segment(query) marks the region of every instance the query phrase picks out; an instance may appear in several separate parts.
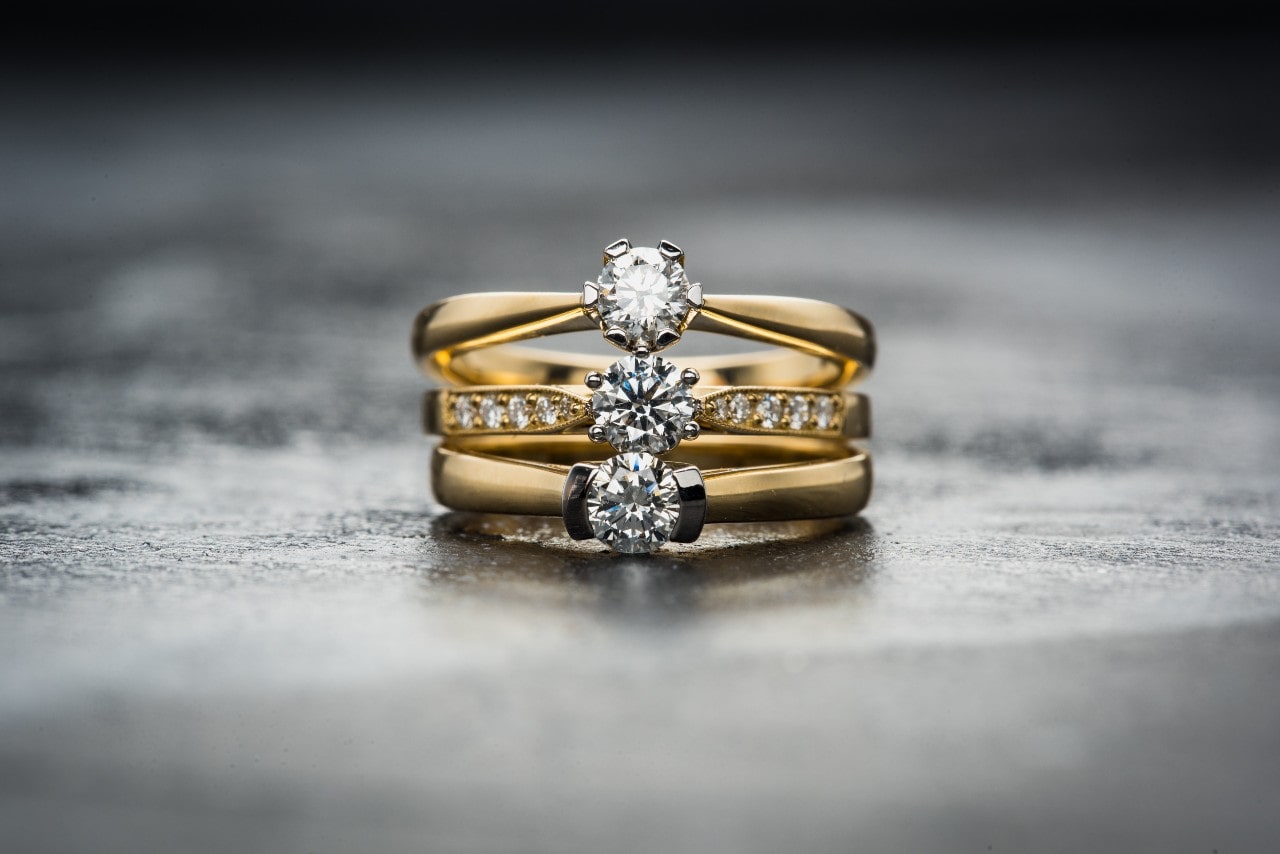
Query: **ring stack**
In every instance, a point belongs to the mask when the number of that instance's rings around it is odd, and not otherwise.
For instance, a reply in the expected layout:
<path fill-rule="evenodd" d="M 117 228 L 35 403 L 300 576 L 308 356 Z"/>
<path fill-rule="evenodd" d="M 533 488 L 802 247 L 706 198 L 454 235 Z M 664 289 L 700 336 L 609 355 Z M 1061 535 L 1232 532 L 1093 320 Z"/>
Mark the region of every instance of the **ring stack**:
<path fill-rule="evenodd" d="M 604 248 L 602 270 L 577 293 L 482 293 L 450 298 L 422 310 L 415 322 L 412 347 L 421 370 L 446 384 L 425 392 L 422 421 L 427 434 L 443 437 L 433 455 L 432 484 L 438 502 L 458 510 L 562 516 L 570 538 L 595 539 L 625 554 L 650 553 L 668 542 L 693 542 L 708 522 L 743 522 L 847 516 L 862 511 L 871 493 L 871 458 L 850 442 L 870 435 L 869 400 L 846 389 L 870 372 L 876 351 L 872 326 L 859 315 L 833 304 L 792 297 L 716 296 L 688 277 L 684 250 L 664 239 L 655 247 L 635 247 L 624 238 Z M 677 360 L 666 354 L 690 331 L 716 332 L 775 345 L 772 350 L 744 355 Z M 593 328 L 623 354 L 611 361 L 525 347 L 514 342 Z"/>

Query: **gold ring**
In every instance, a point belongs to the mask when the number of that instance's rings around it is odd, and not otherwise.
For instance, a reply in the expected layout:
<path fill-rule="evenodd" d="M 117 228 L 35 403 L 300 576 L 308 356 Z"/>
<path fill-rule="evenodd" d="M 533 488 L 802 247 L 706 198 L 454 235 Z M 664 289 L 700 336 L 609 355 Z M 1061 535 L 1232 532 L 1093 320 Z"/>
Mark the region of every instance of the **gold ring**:
<path fill-rule="evenodd" d="M 684 252 L 667 240 L 655 248 L 636 248 L 624 239 L 605 247 L 601 274 L 578 294 L 474 294 L 441 301 L 418 314 L 412 343 L 419 366 L 456 386 L 427 392 L 422 405 L 425 431 L 446 437 L 433 456 L 433 486 L 439 502 L 457 510 L 560 516 L 573 539 L 596 538 L 623 553 L 646 553 L 668 543 L 696 540 L 705 521 L 776 521 L 851 515 L 864 508 L 871 489 L 870 457 L 846 441 L 870 435 L 869 403 L 864 396 L 840 390 L 870 370 L 876 349 L 871 325 L 855 313 L 831 304 L 789 297 L 713 297 L 687 277 Z M 773 351 L 745 356 L 692 359 L 678 365 L 657 353 L 677 343 L 690 328 L 719 332 L 777 345 Z M 511 346 L 531 337 L 597 328 L 611 344 L 628 351 L 601 372 L 588 359 Z M 617 453 L 603 460 L 593 445 L 609 443 Z M 693 388 L 706 378 L 708 386 L 695 396 Z M 587 394 L 568 383 L 583 381 Z M 660 458 L 670 451 L 681 463 Z"/>
<path fill-rule="evenodd" d="M 863 394 L 815 389 L 772 387 L 707 388 L 693 402 L 690 419 L 669 418 L 657 429 L 680 430 L 685 439 L 707 432 L 750 435 L 803 436 L 855 439 L 869 438 L 871 427 L 870 400 Z M 617 422 L 593 411 L 593 398 L 566 386 L 473 386 L 447 389 L 431 389 L 424 393 L 422 404 L 423 431 L 429 435 L 458 436 L 486 434 L 539 435 L 585 431 L 597 442 L 608 441 L 608 432 Z"/>
<path fill-rule="evenodd" d="M 795 297 L 718 295 L 687 279 L 684 250 L 665 240 L 656 248 L 635 248 L 624 238 L 604 249 L 604 268 L 595 282 L 587 281 L 579 293 L 479 293 L 452 297 L 427 307 L 416 317 L 411 341 L 415 358 L 423 372 L 457 385 L 560 385 L 577 381 L 596 364 L 594 359 L 517 346 L 511 343 L 561 333 L 600 330 L 608 342 L 634 353 L 656 353 L 676 343 L 686 331 L 705 331 L 749 339 L 785 348 L 739 356 L 689 358 L 684 363 L 713 385 L 780 386 L 838 388 L 864 377 L 874 365 L 876 346 L 872 325 L 855 312 L 830 303 Z"/>
<path fill-rule="evenodd" d="M 573 539 L 597 538 L 623 553 L 645 553 L 667 542 L 693 542 L 705 523 L 772 521 L 841 517 L 859 513 L 869 500 L 872 483 L 871 457 L 863 450 L 830 440 L 788 438 L 761 445 L 756 437 L 717 437 L 716 441 L 682 451 L 679 461 L 666 461 L 644 452 L 622 453 L 599 462 L 590 462 L 593 446 L 576 437 L 550 436 L 535 439 L 481 436 L 448 440 L 436 448 L 432 460 L 432 483 L 437 502 L 456 510 L 562 517 Z M 633 491 L 643 491 L 647 513 L 628 512 Z"/>

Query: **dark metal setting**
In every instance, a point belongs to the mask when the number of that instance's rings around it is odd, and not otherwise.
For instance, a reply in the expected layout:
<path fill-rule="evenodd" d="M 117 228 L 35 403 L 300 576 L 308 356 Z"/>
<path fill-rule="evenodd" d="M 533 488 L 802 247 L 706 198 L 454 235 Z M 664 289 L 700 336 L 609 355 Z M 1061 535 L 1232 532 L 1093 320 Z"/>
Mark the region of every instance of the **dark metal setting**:
<path fill-rule="evenodd" d="M 680 504 L 680 512 L 676 525 L 671 534 L 670 541 L 686 543 L 696 541 L 700 535 L 706 518 L 707 504 L 705 483 L 697 466 L 686 466 L 672 472 L 679 488 Z"/>
<path fill-rule="evenodd" d="M 593 539 L 595 535 L 589 520 L 586 503 L 586 493 L 597 470 L 597 465 L 586 463 L 579 463 L 572 466 L 566 480 L 562 501 L 562 514 L 566 530 L 570 537 L 575 540 Z"/>

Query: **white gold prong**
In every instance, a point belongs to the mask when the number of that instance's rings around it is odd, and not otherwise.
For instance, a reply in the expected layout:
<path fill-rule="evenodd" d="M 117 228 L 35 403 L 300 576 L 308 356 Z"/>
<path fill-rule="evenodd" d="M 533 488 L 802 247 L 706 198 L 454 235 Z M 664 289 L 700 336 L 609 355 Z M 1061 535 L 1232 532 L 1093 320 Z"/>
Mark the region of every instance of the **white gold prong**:
<path fill-rule="evenodd" d="M 681 337 L 680 333 L 670 329 L 665 329 L 658 334 L 655 342 L 658 349 L 664 349 L 678 342 Z"/>
<path fill-rule="evenodd" d="M 603 334 L 605 339 L 617 346 L 624 349 L 628 346 L 630 339 L 625 330 L 618 326 L 614 326 L 607 328 Z"/>
<path fill-rule="evenodd" d="M 702 285 L 699 283 L 692 283 L 687 291 L 687 299 L 690 305 L 698 308 L 702 307 L 704 298 Z"/>
<path fill-rule="evenodd" d="M 701 431 L 700 425 L 695 422 L 691 421 L 686 423 L 681 430 L 682 438 L 686 440 L 692 440 L 697 439 Z"/>
<path fill-rule="evenodd" d="M 649 356 L 651 351 L 648 347 L 642 346 L 636 346 L 632 351 L 635 356 L 642 358 Z"/>
<path fill-rule="evenodd" d="M 597 306 L 599 298 L 599 290 L 598 283 L 589 282 L 584 282 L 582 300 L 582 307 L 587 310 L 595 310 Z"/>
<path fill-rule="evenodd" d="M 692 368 L 686 368 L 681 373 L 681 381 L 687 386 L 694 386 L 700 381 L 700 375 L 698 371 Z"/>
<path fill-rule="evenodd" d="M 658 247 L 660 254 L 669 259 L 675 260 L 678 263 L 683 264 L 685 260 L 685 254 L 682 249 L 670 241 L 663 239 L 660 242 Z"/>
<path fill-rule="evenodd" d="M 588 428 L 587 433 L 589 439 L 594 443 L 600 444 L 606 442 L 606 433 L 603 425 L 593 424 Z"/>
<path fill-rule="evenodd" d="M 605 247 L 604 252 L 604 263 L 608 263 L 612 259 L 614 259 L 630 251 L 632 247 L 630 241 L 624 237 Z"/>
<path fill-rule="evenodd" d="M 604 375 L 597 371 L 591 371 L 584 376 L 584 384 L 589 388 L 594 390 L 600 388 L 604 381 Z"/>

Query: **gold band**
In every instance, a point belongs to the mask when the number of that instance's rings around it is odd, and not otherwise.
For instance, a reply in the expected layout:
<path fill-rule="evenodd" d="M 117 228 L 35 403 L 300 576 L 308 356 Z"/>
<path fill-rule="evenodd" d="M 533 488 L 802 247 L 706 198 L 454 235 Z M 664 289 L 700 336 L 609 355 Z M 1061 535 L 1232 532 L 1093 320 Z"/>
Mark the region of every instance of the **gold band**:
<path fill-rule="evenodd" d="M 861 439 L 871 436 L 870 400 L 863 394 L 812 389 L 771 387 L 700 388 L 698 424 L 706 432 L 736 434 Z M 424 393 L 422 411 L 424 433 L 431 435 L 526 434 L 582 433 L 593 420 L 589 397 L 567 386 L 481 386 L 430 390 Z"/>
<path fill-rule="evenodd" d="M 699 465 L 706 488 L 706 523 L 832 518 L 857 514 L 867 505 L 872 485 L 871 458 L 865 451 L 840 441 L 791 437 L 707 437 L 696 446 L 681 446 L 671 466 Z M 446 440 L 433 452 L 432 482 L 437 501 L 450 508 L 475 512 L 560 516 L 566 478 L 573 463 L 601 459 L 601 447 L 570 436 L 519 437 L 479 436 Z"/>
<path fill-rule="evenodd" d="M 598 330 L 598 324 L 584 312 L 579 294 L 499 292 L 463 295 L 438 302 L 421 311 L 415 321 L 412 341 L 415 358 L 422 371 L 457 385 L 561 385 L 579 381 L 585 372 L 599 367 L 600 358 L 569 355 L 517 346 L 510 343 L 553 334 Z M 687 329 L 741 337 L 788 349 L 724 357 L 697 357 L 680 360 L 682 365 L 697 370 L 707 384 L 719 386 L 768 386 L 838 388 L 866 376 L 875 360 L 875 337 L 870 323 L 854 312 L 830 303 L 793 297 L 708 295 Z"/>

